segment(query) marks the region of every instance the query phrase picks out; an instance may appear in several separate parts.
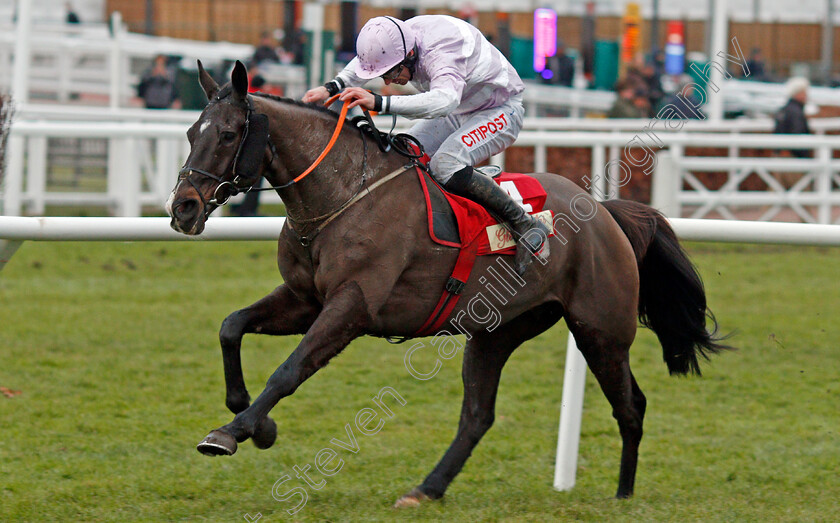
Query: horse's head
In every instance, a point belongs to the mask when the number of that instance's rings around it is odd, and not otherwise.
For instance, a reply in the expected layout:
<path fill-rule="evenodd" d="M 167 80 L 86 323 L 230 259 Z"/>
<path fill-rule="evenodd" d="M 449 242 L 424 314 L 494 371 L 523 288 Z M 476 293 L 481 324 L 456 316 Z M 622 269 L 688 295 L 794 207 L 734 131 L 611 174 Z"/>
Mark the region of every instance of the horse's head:
<path fill-rule="evenodd" d="M 166 205 L 167 211 L 171 217 L 171 226 L 174 230 L 190 235 L 198 235 L 203 231 L 207 217 L 232 196 L 248 190 L 260 177 L 268 156 L 268 119 L 266 115 L 255 113 L 252 102 L 247 93 L 248 85 L 247 73 L 243 64 L 237 61 L 231 76 L 231 82 L 220 88 L 198 61 L 199 81 L 208 98 L 209 103 L 187 133 L 191 148 L 189 155 Z"/>

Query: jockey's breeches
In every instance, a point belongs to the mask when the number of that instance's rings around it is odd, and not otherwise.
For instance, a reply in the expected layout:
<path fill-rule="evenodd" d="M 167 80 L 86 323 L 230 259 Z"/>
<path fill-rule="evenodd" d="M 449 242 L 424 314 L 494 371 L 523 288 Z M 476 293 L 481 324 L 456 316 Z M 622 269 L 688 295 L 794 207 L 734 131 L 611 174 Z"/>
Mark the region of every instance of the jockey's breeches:
<path fill-rule="evenodd" d="M 409 132 L 424 146 L 425 151 L 431 158 L 431 166 L 432 174 L 439 183 L 444 184 L 449 181 L 453 174 L 467 166 L 473 166 L 501 152 L 514 143 L 522 127 L 524 114 L 524 109 L 521 95 L 509 100 L 500 106 L 467 114 L 453 114 L 429 120 L 424 120 L 413 126 Z"/>

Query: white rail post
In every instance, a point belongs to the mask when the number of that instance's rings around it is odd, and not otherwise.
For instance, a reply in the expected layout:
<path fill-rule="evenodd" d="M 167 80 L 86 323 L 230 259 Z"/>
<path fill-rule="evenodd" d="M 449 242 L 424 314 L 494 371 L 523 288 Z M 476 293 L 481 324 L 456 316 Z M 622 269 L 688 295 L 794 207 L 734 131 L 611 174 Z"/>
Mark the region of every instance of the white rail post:
<path fill-rule="evenodd" d="M 141 210 L 140 195 L 143 184 L 142 176 L 137 159 L 137 152 L 138 144 L 137 139 L 129 138 L 125 138 L 123 141 L 122 176 L 123 178 L 121 186 L 123 192 L 121 196 L 121 216 L 132 217 L 140 217 L 142 214 Z"/>
<path fill-rule="evenodd" d="M 161 202 L 165 201 L 171 189 L 170 183 L 174 186 L 175 177 L 178 167 L 178 163 L 176 150 L 178 144 L 172 140 L 162 139 L 157 139 L 155 148 L 156 152 L 155 165 L 155 179 L 152 191 L 161 197 Z"/>
<path fill-rule="evenodd" d="M 605 146 L 600 144 L 591 145 L 591 172 L 590 176 L 594 187 L 589 188 L 591 193 L 596 196 L 596 200 L 607 194 L 606 191 L 607 184 L 606 177 L 606 171 Z"/>
<path fill-rule="evenodd" d="M 112 34 L 111 48 L 109 58 L 110 85 L 109 86 L 109 106 L 113 109 L 119 108 L 121 101 L 121 91 L 122 73 L 121 69 L 122 63 L 121 57 L 122 51 L 121 46 L 122 20 L 120 11 L 113 11 L 110 22 Z"/>
<path fill-rule="evenodd" d="M 119 202 L 121 175 L 120 170 L 121 160 L 120 162 L 122 144 L 120 139 L 114 138 L 107 139 L 107 162 L 106 185 L 106 193 L 108 197 L 108 209 L 111 214 L 115 216 L 120 215 L 121 210 Z"/>
<path fill-rule="evenodd" d="M 581 109 L 582 103 L 580 90 L 575 89 L 572 94 L 570 102 L 572 103 L 570 114 L 572 118 L 581 118 Z"/>
<path fill-rule="evenodd" d="M 568 339 L 561 407 L 554 481 L 553 485 L 556 490 L 563 491 L 571 490 L 574 486 L 576 481 L 576 473 L 580 435 L 587 366 L 582 354 L 578 349 L 574 338 L 570 331 Z"/>
<path fill-rule="evenodd" d="M 309 75 L 308 82 L 309 86 L 314 86 L 322 83 L 321 75 L 322 69 L 322 59 L 324 16 L 325 7 L 321 4 L 306 2 L 303 7 L 303 19 L 302 24 L 304 29 L 312 32 L 310 45 L 311 53 Z"/>
<path fill-rule="evenodd" d="M 538 173 L 543 173 L 547 172 L 547 147 L 544 142 L 539 144 L 535 145 L 534 158 L 534 171 Z"/>
<path fill-rule="evenodd" d="M 329 49 L 324 52 L 324 56 L 323 71 L 321 77 L 324 82 L 328 79 L 332 79 L 335 75 L 335 53 L 334 49 Z"/>
<path fill-rule="evenodd" d="M 505 155 L 504 150 L 498 154 L 491 157 L 489 161 L 491 165 L 497 166 L 504 170 L 505 162 Z"/>
<path fill-rule="evenodd" d="M 26 104 L 29 99 L 29 84 L 31 53 L 31 13 L 32 2 L 28 0 L 18 0 L 17 5 L 17 23 L 14 50 L 14 60 L 12 76 L 12 98 L 18 104 Z"/>
<path fill-rule="evenodd" d="M 711 32 L 711 46 L 709 60 L 714 60 L 718 52 L 728 53 L 728 0 L 715 0 L 713 4 L 711 16 L 712 23 Z M 721 122 L 723 119 L 723 89 L 716 92 L 712 89 L 707 90 L 709 119 L 714 122 Z M 719 86 L 723 85 L 723 76 L 720 70 L 716 67 L 711 67 L 709 79 L 709 82 Z M 725 68 L 726 63 L 723 64 Z"/>
<path fill-rule="evenodd" d="M 739 158 L 739 147 L 735 143 L 734 139 L 733 142 L 729 147 L 728 155 L 729 159 Z M 729 179 L 731 179 L 736 175 L 737 169 L 733 168 L 729 168 Z M 737 138 L 737 130 L 733 129 L 730 133 L 733 137 L 733 138 Z"/>
<path fill-rule="evenodd" d="M 605 172 L 605 176 L 608 187 L 608 199 L 618 199 L 620 196 L 620 188 L 619 183 L 620 179 L 616 179 L 616 177 L 609 177 L 607 172 Z M 615 162 L 617 165 L 620 160 L 620 152 L 619 147 L 615 145 L 611 145 L 609 149 L 610 151 L 610 163 Z M 623 176 L 622 168 L 618 168 L 619 173 L 618 176 Z M 618 134 L 614 130 L 613 134 Z"/>
<path fill-rule="evenodd" d="M 653 175 L 652 184 L 652 199 L 651 206 L 658 210 L 669 217 L 679 217 L 681 211 L 677 196 L 678 184 L 681 178 L 676 171 L 675 163 L 671 152 L 667 150 L 663 150 L 656 154 L 656 164 Z"/>
<path fill-rule="evenodd" d="M 25 200 L 29 202 L 26 209 L 32 214 L 39 215 L 43 215 L 45 211 L 45 204 L 47 157 L 47 138 L 43 136 L 34 136 L 29 139 L 26 192 L 26 196 Z"/>
<path fill-rule="evenodd" d="M 831 171 L 832 152 L 830 146 L 823 144 L 815 151 L 820 164 L 819 172 L 816 181 L 816 191 L 820 197 L 820 202 L 818 206 L 818 214 L 817 221 L 821 224 L 830 224 L 832 221 L 831 209 L 832 210 L 830 197 L 832 184 Z"/>
<path fill-rule="evenodd" d="M 3 214 L 9 216 L 17 216 L 21 215 L 22 201 L 23 171 L 24 167 L 24 149 L 26 141 L 23 136 L 8 136 L 7 148 L 7 161 L 4 179 L 3 180 Z"/>
<path fill-rule="evenodd" d="M 682 200 L 681 195 L 683 187 L 684 170 L 682 166 L 682 161 L 684 157 L 684 148 L 682 145 L 674 144 L 670 148 L 672 171 L 670 175 L 671 181 L 671 187 L 673 202 L 673 217 L 678 218 L 682 216 Z"/>
<path fill-rule="evenodd" d="M 139 193 L 142 186 L 141 174 L 136 159 L 136 141 L 132 138 L 111 138 L 108 144 L 108 163 L 107 192 L 111 205 L 111 212 L 117 216 L 130 217 L 141 216 L 140 208 Z"/>
<path fill-rule="evenodd" d="M 58 101 L 63 104 L 67 103 L 70 98 L 70 88 L 71 82 L 70 78 L 72 66 L 72 62 L 75 57 L 75 53 L 71 53 L 66 47 L 61 46 L 58 50 L 58 54 L 56 58 L 58 62 Z"/>

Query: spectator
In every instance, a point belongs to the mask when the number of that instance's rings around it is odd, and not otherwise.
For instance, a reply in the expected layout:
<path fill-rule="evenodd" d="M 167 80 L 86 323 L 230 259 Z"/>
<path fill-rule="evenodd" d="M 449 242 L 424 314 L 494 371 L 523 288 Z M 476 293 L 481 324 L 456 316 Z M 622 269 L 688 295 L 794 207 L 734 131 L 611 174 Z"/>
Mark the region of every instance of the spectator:
<path fill-rule="evenodd" d="M 747 67 L 749 71 L 749 79 L 762 82 L 771 81 L 767 74 L 764 60 L 760 49 L 756 47 L 752 49 L 749 59 L 747 61 Z"/>
<path fill-rule="evenodd" d="M 642 118 L 647 114 L 642 112 L 636 104 L 637 90 L 629 80 L 623 79 L 616 84 L 617 98 L 612 107 L 607 114 L 607 118 Z"/>
<path fill-rule="evenodd" d="M 574 59 L 567 55 L 565 51 L 565 46 L 562 40 L 558 40 L 557 49 L 555 55 L 547 59 L 547 66 L 553 73 L 552 83 L 570 88 L 573 84 L 575 69 Z"/>
<path fill-rule="evenodd" d="M 292 64 L 294 60 L 294 54 L 285 48 L 287 40 L 285 33 L 282 29 L 276 29 L 273 34 L 275 39 L 278 43 L 276 50 L 282 64 Z M 336 49 L 340 48 L 339 47 L 338 43 L 336 43 Z"/>
<path fill-rule="evenodd" d="M 631 85 L 635 89 L 647 89 L 647 83 L 641 72 L 641 68 L 637 67 L 634 65 L 629 65 L 626 70 L 623 76 L 625 82 Z"/>
<path fill-rule="evenodd" d="M 680 79 L 679 87 L 670 97 L 665 100 L 663 106 L 670 105 L 674 107 L 678 115 L 687 119 L 706 119 L 705 115 L 699 107 L 701 105 L 695 92 L 691 78 L 686 75 L 682 75 Z"/>
<path fill-rule="evenodd" d="M 649 93 L 643 90 L 636 90 L 634 94 L 633 104 L 640 112 L 643 118 L 656 115 L 653 112 L 653 107 L 650 102 Z"/>
<path fill-rule="evenodd" d="M 661 82 L 661 70 L 657 65 L 655 58 L 646 62 L 641 71 L 641 78 L 644 83 L 644 91 L 643 96 L 647 97 L 647 105 L 650 111 L 655 111 L 664 97 L 664 91 Z M 655 113 L 651 112 L 648 116 L 655 116 Z"/>
<path fill-rule="evenodd" d="M 67 1 L 66 6 L 66 24 L 80 24 L 81 22 L 80 18 L 74 10 L 71 3 Z"/>
<path fill-rule="evenodd" d="M 308 38 L 306 33 L 301 29 L 296 29 L 292 36 L 292 45 L 290 51 L 293 57 L 292 63 L 296 65 L 304 65 L 306 48 L 308 44 Z"/>
<path fill-rule="evenodd" d="M 252 60 L 248 65 L 248 74 L 249 84 L 248 91 L 249 93 L 262 92 L 266 84 L 265 78 L 261 75 L 258 62 Z"/>
<path fill-rule="evenodd" d="M 179 95 L 175 81 L 175 74 L 167 66 L 167 57 L 164 55 L 157 55 L 154 59 L 153 65 L 143 76 L 137 90 L 138 96 L 144 100 L 145 107 L 149 109 L 167 109 L 174 106 L 178 106 Z"/>
<path fill-rule="evenodd" d="M 775 124 L 774 133 L 779 134 L 811 134 L 804 110 L 807 99 L 807 92 L 809 88 L 809 83 L 807 79 L 800 77 L 794 77 L 787 82 L 787 89 L 789 97 L 788 103 L 778 111 L 775 117 Z M 809 156 L 809 151 L 798 149 L 789 151 L 792 155 L 799 158 L 805 158 Z"/>
<path fill-rule="evenodd" d="M 264 62 L 280 63 L 280 58 L 277 52 L 277 45 L 271 33 L 267 32 L 262 32 L 260 41 L 253 54 L 251 61 L 257 65 Z"/>

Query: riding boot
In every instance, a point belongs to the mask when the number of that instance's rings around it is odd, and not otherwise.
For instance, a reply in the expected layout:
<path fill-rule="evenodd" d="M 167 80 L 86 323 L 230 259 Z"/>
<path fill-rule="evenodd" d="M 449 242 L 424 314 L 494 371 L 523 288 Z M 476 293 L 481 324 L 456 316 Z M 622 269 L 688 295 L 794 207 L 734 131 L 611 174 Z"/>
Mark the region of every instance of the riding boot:
<path fill-rule="evenodd" d="M 494 181 L 489 177 L 482 174 L 474 174 L 472 166 L 468 166 L 453 174 L 452 178 L 445 184 L 446 188 L 455 194 L 472 200 L 486 208 L 494 217 L 506 223 L 519 244 L 516 251 L 514 262 L 516 272 L 522 277 L 531 261 L 533 256 L 539 256 L 543 259 L 547 259 L 549 252 L 549 246 L 547 238 L 550 231 L 546 226 L 527 213 L 521 205 L 516 202 Z"/>

